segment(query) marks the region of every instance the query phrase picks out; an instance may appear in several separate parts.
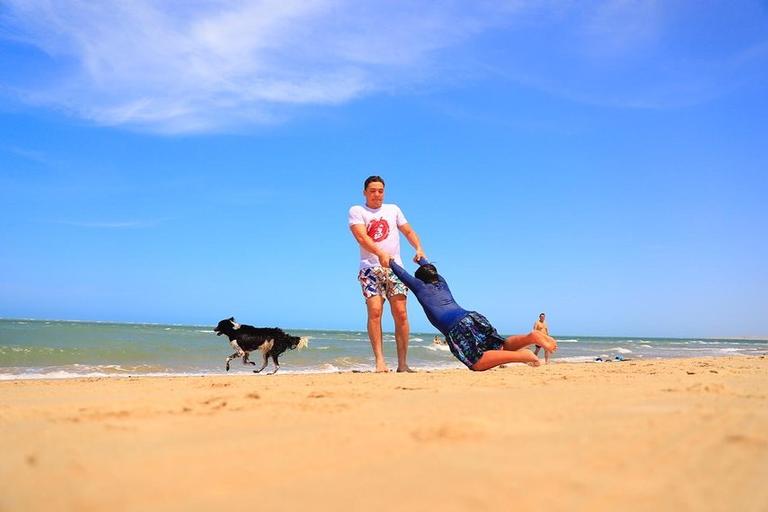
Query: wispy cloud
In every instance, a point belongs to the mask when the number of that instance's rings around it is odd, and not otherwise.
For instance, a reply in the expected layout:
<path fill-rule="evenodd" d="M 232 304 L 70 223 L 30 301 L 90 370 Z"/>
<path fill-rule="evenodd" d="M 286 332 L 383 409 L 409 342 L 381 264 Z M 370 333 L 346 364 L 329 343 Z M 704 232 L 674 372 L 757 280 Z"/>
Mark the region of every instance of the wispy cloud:
<path fill-rule="evenodd" d="M 7 24 L 14 27 L 14 38 L 38 47 L 55 59 L 72 59 L 75 65 L 51 87 L 25 91 L 24 98 L 33 103 L 57 105 L 89 119 L 109 125 L 127 124 L 167 132 L 204 131 L 242 122 L 270 123 L 279 118 L 286 107 L 313 104 L 338 104 L 409 81 L 434 51 L 456 43 L 496 22 L 493 15 L 509 11 L 512 7 L 481 3 L 469 8 L 453 1 L 422 3 L 416 7 L 410 2 L 358 2 L 335 0 L 232 0 L 191 2 L 135 0 L 131 2 L 83 2 L 72 0 L 7 0 Z"/>
<path fill-rule="evenodd" d="M 6 152 L 26 160 L 39 164 L 48 166 L 54 163 L 48 156 L 47 154 L 41 151 L 24 148 L 16 146 L 0 145 L 0 151 Z"/>
<path fill-rule="evenodd" d="M 538 31 L 526 33 L 509 45 L 508 61 L 485 60 L 481 67 L 492 76 L 574 102 L 611 108 L 632 109 L 677 109 L 705 103 L 753 82 L 764 82 L 768 76 L 768 53 L 764 51 L 768 41 L 768 31 L 759 22 L 748 28 L 742 23 L 748 15 L 768 21 L 768 13 L 755 2 L 745 2 L 737 9 L 730 3 L 715 0 L 704 5 L 695 1 L 663 2 L 656 0 L 596 0 L 562 5 L 541 15 L 535 20 Z"/>
<path fill-rule="evenodd" d="M 267 124 L 281 121 L 302 106 L 340 104 L 383 91 L 397 91 L 424 81 L 451 81 L 445 70 L 465 66 L 457 75 L 468 76 L 490 69 L 523 87 L 534 88 L 575 101 L 621 107 L 662 108 L 705 101 L 728 89 L 735 58 L 723 57 L 719 66 L 668 50 L 664 46 L 675 32 L 686 27 L 686 17 L 674 14 L 700 8 L 696 2 L 662 2 L 655 0 L 596 0 L 581 2 L 512 0 L 504 2 L 447 0 L 428 2 L 386 0 L 151 0 L 82 2 L 78 0 L 5 0 L 0 36 L 42 50 L 57 67 L 50 85 L 18 86 L 15 95 L 32 104 L 52 106 L 104 125 L 121 125 L 165 133 L 204 132 L 246 124 Z M 477 47 L 473 56 L 453 59 L 468 40 L 491 31 L 500 34 L 495 48 Z M 763 52 L 748 59 L 752 70 L 766 62 Z M 730 5 L 714 3 L 716 8 L 728 10 Z"/>

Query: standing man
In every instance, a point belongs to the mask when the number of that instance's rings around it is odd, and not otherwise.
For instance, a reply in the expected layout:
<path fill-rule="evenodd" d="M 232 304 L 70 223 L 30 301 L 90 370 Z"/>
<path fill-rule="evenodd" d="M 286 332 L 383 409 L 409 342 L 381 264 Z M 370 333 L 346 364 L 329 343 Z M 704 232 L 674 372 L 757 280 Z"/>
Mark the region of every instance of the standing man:
<path fill-rule="evenodd" d="M 348 222 L 353 235 L 360 246 L 360 270 L 358 276 L 366 302 L 367 312 L 367 329 L 375 359 L 376 373 L 389 371 L 383 357 L 381 320 L 384 302 L 388 299 L 395 326 L 395 333 L 398 363 L 397 372 L 414 372 L 407 366 L 407 355 L 409 336 L 409 328 L 406 305 L 407 287 L 397 278 L 389 267 L 390 256 L 401 265 L 399 229 L 416 251 L 414 262 L 425 257 L 417 234 L 410 226 L 399 207 L 394 204 L 383 204 L 385 184 L 381 176 L 369 176 L 364 183 L 365 206 L 352 206 L 349 211 Z"/>
<path fill-rule="evenodd" d="M 548 326 L 545 319 L 545 313 L 541 312 L 538 319 L 534 324 L 533 329 L 535 331 L 539 331 L 548 336 L 549 336 Z M 545 364 L 549 364 L 550 352 L 545 349 Z M 537 344 L 533 353 L 538 356 L 539 351 L 542 347 Z"/>

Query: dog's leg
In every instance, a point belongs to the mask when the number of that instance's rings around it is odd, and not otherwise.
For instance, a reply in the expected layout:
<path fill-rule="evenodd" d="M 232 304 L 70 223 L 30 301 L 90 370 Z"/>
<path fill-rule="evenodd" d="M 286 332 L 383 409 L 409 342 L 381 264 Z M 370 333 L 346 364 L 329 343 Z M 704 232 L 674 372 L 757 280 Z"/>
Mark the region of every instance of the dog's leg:
<path fill-rule="evenodd" d="M 243 362 L 244 366 L 245 364 L 256 365 L 256 363 L 249 360 L 249 352 L 245 352 L 245 354 L 243 357 Z"/>
<path fill-rule="evenodd" d="M 236 340 L 230 338 L 229 342 L 231 346 L 235 351 L 233 354 L 226 359 L 226 370 L 229 371 L 230 369 L 230 362 L 231 360 L 239 357 L 243 357 L 246 353 L 238 344 Z"/>
<path fill-rule="evenodd" d="M 274 364 L 275 367 L 273 371 L 268 374 L 271 375 L 272 375 L 276 373 L 279 369 L 278 357 L 280 357 L 276 354 L 272 354 L 272 357 Z"/>
<path fill-rule="evenodd" d="M 268 353 L 264 353 L 263 356 L 263 363 L 261 367 L 257 370 L 254 370 L 254 373 L 258 373 L 265 369 L 268 363 L 268 357 L 269 357 Z"/>
<path fill-rule="evenodd" d="M 226 358 L 226 371 L 230 371 L 230 361 L 241 356 L 242 355 L 240 352 L 236 352 Z"/>

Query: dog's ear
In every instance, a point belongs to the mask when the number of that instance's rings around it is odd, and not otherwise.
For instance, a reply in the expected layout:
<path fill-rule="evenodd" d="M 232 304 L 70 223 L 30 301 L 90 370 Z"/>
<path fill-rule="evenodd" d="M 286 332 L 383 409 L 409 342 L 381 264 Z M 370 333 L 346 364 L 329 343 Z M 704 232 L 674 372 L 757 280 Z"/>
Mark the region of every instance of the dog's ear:
<path fill-rule="evenodd" d="M 233 322 L 235 321 L 234 317 L 229 317 L 231 318 L 227 319 Z"/>

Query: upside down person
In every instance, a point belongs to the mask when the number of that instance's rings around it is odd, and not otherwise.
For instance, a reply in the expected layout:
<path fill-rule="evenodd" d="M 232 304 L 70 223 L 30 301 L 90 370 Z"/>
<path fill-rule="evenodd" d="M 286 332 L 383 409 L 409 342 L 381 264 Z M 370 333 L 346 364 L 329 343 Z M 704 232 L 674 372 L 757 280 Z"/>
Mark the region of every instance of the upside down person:
<path fill-rule="evenodd" d="M 537 356 L 526 347 L 533 344 L 542 346 L 548 353 L 557 350 L 557 343 L 555 339 L 539 331 L 503 338 L 482 314 L 472 311 L 468 311 L 462 308 L 456 303 L 444 278 L 438 274 L 436 268 L 423 257 L 418 262 L 420 266 L 413 277 L 392 258 L 384 254 L 381 262 L 388 262 L 390 267 L 397 276 L 414 294 L 423 308 L 428 319 L 444 336 L 453 355 L 470 369 L 476 371 L 484 371 L 502 364 L 519 362 L 537 366 L 541 363 Z"/>

